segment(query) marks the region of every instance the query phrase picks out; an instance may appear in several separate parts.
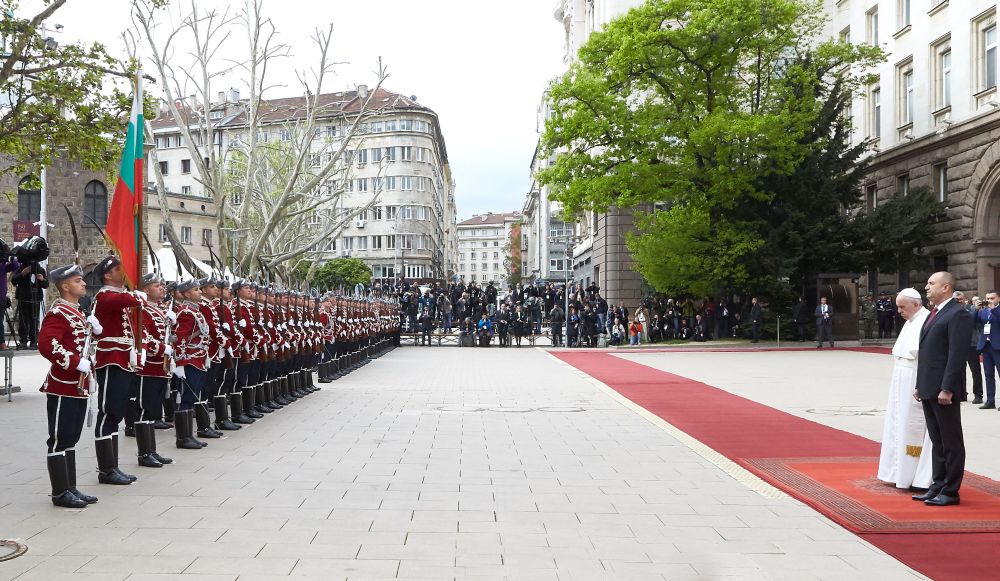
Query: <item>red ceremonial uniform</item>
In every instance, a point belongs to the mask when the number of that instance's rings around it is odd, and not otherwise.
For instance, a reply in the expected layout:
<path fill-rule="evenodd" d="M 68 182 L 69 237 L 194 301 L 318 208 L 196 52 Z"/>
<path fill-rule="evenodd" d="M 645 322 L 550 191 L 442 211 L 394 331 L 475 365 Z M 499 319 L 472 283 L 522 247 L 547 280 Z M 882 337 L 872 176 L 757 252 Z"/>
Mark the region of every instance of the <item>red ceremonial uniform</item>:
<path fill-rule="evenodd" d="M 165 354 L 167 325 L 168 320 L 165 312 L 158 307 L 148 303 L 143 303 L 143 344 L 146 355 L 146 361 L 138 373 L 142 376 L 151 377 L 169 377 Z"/>
<path fill-rule="evenodd" d="M 108 366 L 117 366 L 126 371 L 131 371 L 130 353 L 134 348 L 133 309 L 140 306 L 139 300 L 130 292 L 122 288 L 106 286 L 97 291 L 94 301 L 94 314 L 103 329 L 97 341 L 96 358 L 96 369 Z"/>
<path fill-rule="evenodd" d="M 208 326 L 208 357 L 213 362 L 220 362 L 224 354 L 225 342 L 225 337 L 222 331 L 221 326 L 222 322 L 218 314 L 217 299 L 214 302 L 203 298 L 198 307 Z"/>
<path fill-rule="evenodd" d="M 241 361 L 246 362 L 257 359 L 261 342 L 252 314 L 248 301 L 244 300 L 233 301 L 236 306 L 234 310 L 236 331 L 241 335 L 242 339 L 241 343 L 242 349 L 238 354 Z"/>
<path fill-rule="evenodd" d="M 177 316 L 177 326 L 176 330 L 177 344 L 175 358 L 178 366 L 189 365 L 204 371 L 208 369 L 209 327 L 204 317 L 194 303 L 186 302 L 181 307 Z"/>
<path fill-rule="evenodd" d="M 55 395 L 82 398 L 87 398 L 88 381 L 83 382 L 84 393 L 80 393 L 78 387 L 81 375 L 77 368 L 81 360 L 83 348 L 86 338 L 86 319 L 77 306 L 59 298 L 45 316 L 38 337 L 38 349 L 40 354 L 52 364 L 40 391 Z"/>

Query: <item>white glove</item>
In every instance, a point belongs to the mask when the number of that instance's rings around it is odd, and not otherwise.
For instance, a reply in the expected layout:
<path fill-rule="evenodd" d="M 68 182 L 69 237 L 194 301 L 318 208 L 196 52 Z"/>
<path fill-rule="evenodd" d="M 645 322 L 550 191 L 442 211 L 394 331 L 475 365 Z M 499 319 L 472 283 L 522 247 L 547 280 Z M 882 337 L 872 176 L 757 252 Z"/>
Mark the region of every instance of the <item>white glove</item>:
<path fill-rule="evenodd" d="M 87 322 L 91 325 L 92 331 L 94 335 L 102 335 L 103 329 L 98 319 L 93 315 L 87 316 Z"/>
<path fill-rule="evenodd" d="M 234 351 L 233 351 L 232 347 L 227 347 L 227 351 L 230 357 L 235 357 Z"/>
<path fill-rule="evenodd" d="M 172 356 L 174 351 L 173 350 L 172 346 L 169 345 L 165 345 L 164 348 L 164 353 L 163 353 L 165 357 L 170 357 Z"/>
<path fill-rule="evenodd" d="M 274 328 L 273 322 L 269 321 L 267 323 L 267 326 L 269 329 Z"/>
<path fill-rule="evenodd" d="M 175 324 L 177 320 L 177 314 L 173 311 L 167 311 L 166 313 L 166 317 L 170 320 L 172 324 Z"/>
<path fill-rule="evenodd" d="M 139 366 L 145 366 L 147 357 L 147 354 L 145 349 L 144 349 L 140 351 L 139 356 Z"/>
<path fill-rule="evenodd" d="M 90 360 L 86 359 L 81 359 L 77 366 L 76 365 L 76 370 L 81 373 L 86 374 L 90 373 L 91 369 L 91 364 Z"/>
<path fill-rule="evenodd" d="M 173 369 L 173 375 L 179 378 L 186 379 L 185 370 L 184 371 L 184 366 L 178 366 Z"/>
<path fill-rule="evenodd" d="M 244 328 L 246 327 L 246 320 L 244 319 L 240 319 L 239 324 L 238 322 L 239 327 Z"/>
<path fill-rule="evenodd" d="M 222 325 L 222 327 L 226 332 L 230 332 L 231 331 L 231 327 L 228 322 L 224 322 Z"/>
<path fill-rule="evenodd" d="M 136 290 L 137 291 L 133 291 L 133 292 L 135 296 L 143 301 L 147 301 L 148 297 L 146 293 L 142 291 Z"/>

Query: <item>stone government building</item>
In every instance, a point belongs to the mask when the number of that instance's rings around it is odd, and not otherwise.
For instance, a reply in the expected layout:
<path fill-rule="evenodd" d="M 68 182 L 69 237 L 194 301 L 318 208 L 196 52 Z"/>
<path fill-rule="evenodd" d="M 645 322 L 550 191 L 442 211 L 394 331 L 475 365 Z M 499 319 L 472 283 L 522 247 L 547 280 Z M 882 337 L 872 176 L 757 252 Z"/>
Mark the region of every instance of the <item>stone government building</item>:
<path fill-rule="evenodd" d="M 958 277 L 958 289 L 979 294 L 1000 287 L 1000 98 L 997 93 L 997 2 L 984 0 L 824 0 L 829 20 L 827 34 L 850 42 L 880 45 L 889 56 L 876 72 L 879 77 L 852 100 L 853 143 L 869 142 L 874 148 L 862 187 L 869 210 L 894 197 L 908 194 L 910 188 L 927 187 L 948 207 L 944 215 L 933 225 L 934 241 L 923 250 L 930 270 L 949 270 Z M 862 284 L 868 288 L 892 292 L 906 286 L 922 287 L 928 271 L 862 276 Z"/>

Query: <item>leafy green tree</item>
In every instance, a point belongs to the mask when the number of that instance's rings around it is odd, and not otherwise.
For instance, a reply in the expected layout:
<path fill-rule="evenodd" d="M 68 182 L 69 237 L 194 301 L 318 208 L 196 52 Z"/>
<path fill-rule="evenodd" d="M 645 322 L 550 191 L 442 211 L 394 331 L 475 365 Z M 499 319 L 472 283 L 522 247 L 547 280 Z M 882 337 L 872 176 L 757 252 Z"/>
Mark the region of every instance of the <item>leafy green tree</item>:
<path fill-rule="evenodd" d="M 827 143 L 813 132 L 828 102 L 823 98 L 838 82 L 848 91 L 866 79 L 854 73 L 866 70 L 882 57 L 877 48 L 816 40 L 822 29 L 821 4 L 810 0 L 650 0 L 593 35 L 580 52 L 578 62 L 549 88 L 553 113 L 542 136 L 546 154 L 559 153 L 554 164 L 538 175 L 570 213 L 655 203 L 653 212 L 638 217 L 639 234 L 628 239 L 637 268 L 658 291 L 696 294 L 755 285 L 764 269 L 758 258 L 767 251 L 768 216 L 756 210 L 775 204 L 776 194 L 768 188 L 767 178 L 791 175 Z"/>
<path fill-rule="evenodd" d="M 927 226 L 938 219 L 944 211 L 944 205 L 936 199 L 934 194 L 928 188 L 915 188 L 904 196 L 897 196 L 881 204 L 866 216 L 862 232 L 870 242 L 865 258 L 865 263 L 871 271 L 894 272 L 906 272 L 928 268 L 929 259 L 919 252 L 934 238 L 933 229 Z"/>
<path fill-rule="evenodd" d="M 5 170 L 16 174 L 33 173 L 42 165 L 50 165 L 56 158 L 69 157 L 94 170 L 112 170 L 121 152 L 121 144 L 130 107 L 129 67 L 113 59 L 102 44 L 64 43 L 42 35 L 42 24 L 53 17 L 68 0 L 47 0 L 39 12 L 27 19 L 17 16 L 18 3 L 14 0 L 1 0 L 0 6 L 0 93 L 5 97 L 0 109 L 0 150 L 5 158 Z"/>
<path fill-rule="evenodd" d="M 325 290 L 337 289 L 342 286 L 350 290 L 358 283 L 367 285 L 371 283 L 371 270 L 362 260 L 355 258 L 336 258 L 325 263 L 315 271 L 314 280 L 315 284 Z"/>

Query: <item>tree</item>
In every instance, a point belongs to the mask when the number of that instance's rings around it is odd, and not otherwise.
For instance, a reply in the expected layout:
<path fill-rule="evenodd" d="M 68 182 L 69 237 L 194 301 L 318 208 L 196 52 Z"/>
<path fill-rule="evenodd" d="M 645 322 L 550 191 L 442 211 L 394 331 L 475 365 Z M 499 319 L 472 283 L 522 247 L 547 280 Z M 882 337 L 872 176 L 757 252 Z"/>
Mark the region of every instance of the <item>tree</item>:
<path fill-rule="evenodd" d="M 873 211 L 866 215 L 862 232 L 870 242 L 869 251 L 865 257 L 865 263 L 871 271 L 894 272 L 907 272 L 926 268 L 929 264 L 928 257 L 920 254 L 920 250 L 930 242 L 934 235 L 933 228 L 927 227 L 941 216 L 945 208 L 928 188 L 915 188 L 906 195 L 895 197 L 880 205 Z"/>
<path fill-rule="evenodd" d="M 67 0 L 48 0 L 40 11 L 26 19 L 16 17 L 17 1 L 1 0 L 0 8 L 5 16 L 0 21 L 0 93 L 4 97 L 0 105 L 0 150 L 4 155 L 4 170 L 16 174 L 35 173 L 39 167 L 52 164 L 56 158 L 68 157 L 93 170 L 111 170 L 121 153 L 121 144 L 130 107 L 129 90 L 122 91 L 119 82 L 127 87 L 127 80 L 134 71 L 134 65 L 113 59 L 102 44 L 60 43 L 43 33 L 43 25 L 65 5 Z"/>
<path fill-rule="evenodd" d="M 370 285 L 371 281 L 371 270 L 362 260 L 355 258 L 337 258 L 327 262 L 316 270 L 314 278 L 316 286 L 324 290 L 331 290 L 339 288 L 351 289 L 358 284 Z"/>
<path fill-rule="evenodd" d="M 547 122 L 542 140 L 546 155 L 559 154 L 554 164 L 540 173 L 539 181 L 552 186 L 554 196 L 570 213 L 651 204 L 654 210 L 636 221 L 640 234 L 628 239 L 638 269 L 658 291 L 698 294 L 754 284 L 760 270 L 754 263 L 765 249 L 767 222 L 756 209 L 773 204 L 776 192 L 768 190 L 768 178 L 792 175 L 810 155 L 825 145 L 826 137 L 811 134 L 824 108 L 823 96 L 836 82 L 851 88 L 866 80 L 862 73 L 882 57 L 879 49 L 831 41 L 816 42 L 822 23 L 820 4 L 809 0 L 651 0 L 593 34 L 580 51 L 578 62 L 549 88 L 553 114 Z"/>
<path fill-rule="evenodd" d="M 359 92 L 351 109 L 324 97 L 323 92 L 335 66 L 331 52 L 332 26 L 316 30 L 312 38 L 317 52 L 314 68 L 298 72 L 301 99 L 282 112 L 289 121 L 278 126 L 267 118 L 276 111 L 267 96 L 273 88 L 268 73 L 289 55 L 288 47 L 277 42 L 273 22 L 263 15 L 263 0 L 251 0 L 234 16 L 227 11 L 199 10 L 196 1 L 176 15 L 177 26 L 164 30 L 159 22 L 162 12 L 148 0 L 134 0 L 135 18 L 161 83 L 166 110 L 177 126 L 190 155 L 192 170 L 207 196 L 212 198 L 218 210 L 217 226 L 225 243 L 219 245 L 227 264 L 234 257 L 238 272 L 250 274 L 262 265 L 289 273 L 297 261 L 322 249 L 341 232 L 352 219 L 376 203 L 382 186 L 378 179 L 367 204 L 349 208 L 339 204 L 352 177 L 351 153 L 364 141 L 361 129 L 370 117 L 384 112 L 393 106 L 372 101 L 388 74 L 380 61 L 373 90 Z M 249 88 L 249 97 L 237 105 L 243 110 L 226 125 L 227 135 L 239 134 L 222 148 L 220 120 L 212 118 L 213 82 L 229 73 L 242 73 Z M 166 190 L 154 149 L 150 156 L 167 237 L 172 245 L 188 261 L 166 208 Z M 223 60 L 220 51 L 230 49 L 234 38 L 245 38 L 242 61 Z M 334 140 L 317 130 L 322 120 L 342 123 L 343 135 Z M 195 47 L 190 55 L 178 56 L 176 42 L 184 37 Z M 266 131 L 274 129 L 281 139 L 265 139 Z M 238 229 L 239 236 L 228 235 Z"/>

